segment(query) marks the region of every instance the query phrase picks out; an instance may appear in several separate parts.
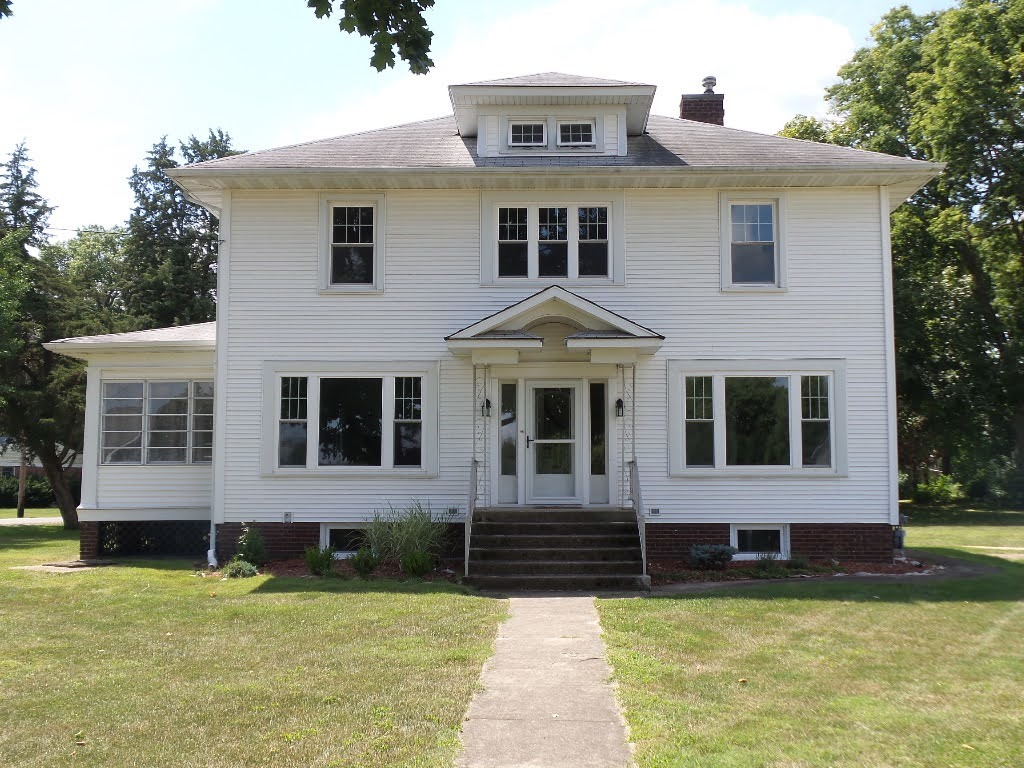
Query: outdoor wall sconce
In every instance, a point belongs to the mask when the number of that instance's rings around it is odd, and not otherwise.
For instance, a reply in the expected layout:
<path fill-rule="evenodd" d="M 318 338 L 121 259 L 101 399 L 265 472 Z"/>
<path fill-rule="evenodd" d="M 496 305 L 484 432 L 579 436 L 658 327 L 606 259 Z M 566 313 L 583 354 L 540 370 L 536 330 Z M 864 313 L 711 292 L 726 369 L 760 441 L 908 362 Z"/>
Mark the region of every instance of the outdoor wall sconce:
<path fill-rule="evenodd" d="M 624 401 L 620 398 L 615 401 L 615 416 L 619 418 L 624 416 Z"/>
<path fill-rule="evenodd" d="M 481 404 L 481 417 L 491 417 L 491 403 L 490 399 L 484 399 Z"/>

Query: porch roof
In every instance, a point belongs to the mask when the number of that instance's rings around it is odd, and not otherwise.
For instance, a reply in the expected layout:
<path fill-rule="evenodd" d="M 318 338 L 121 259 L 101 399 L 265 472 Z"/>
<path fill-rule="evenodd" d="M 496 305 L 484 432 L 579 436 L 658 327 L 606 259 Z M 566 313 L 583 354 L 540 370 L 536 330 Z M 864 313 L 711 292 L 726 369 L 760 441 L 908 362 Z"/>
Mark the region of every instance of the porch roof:
<path fill-rule="evenodd" d="M 445 337 L 448 348 L 454 355 L 471 356 L 475 363 L 516 363 L 520 351 L 558 350 L 589 351 L 592 362 L 635 362 L 636 356 L 653 354 L 662 346 L 664 336 L 594 302 L 558 286 L 550 286 Z M 552 339 L 531 331 L 533 327 L 554 322 L 562 323 L 576 329 L 562 338 Z"/>

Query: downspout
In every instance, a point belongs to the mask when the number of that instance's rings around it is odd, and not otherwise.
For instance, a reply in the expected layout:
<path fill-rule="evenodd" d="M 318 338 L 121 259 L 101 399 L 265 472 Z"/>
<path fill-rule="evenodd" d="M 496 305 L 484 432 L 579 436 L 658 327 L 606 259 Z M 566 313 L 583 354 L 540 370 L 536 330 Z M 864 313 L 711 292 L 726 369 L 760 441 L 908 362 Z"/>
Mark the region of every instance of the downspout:
<path fill-rule="evenodd" d="M 216 525 L 212 512 L 211 514 L 210 532 L 209 535 L 210 547 L 207 553 L 207 560 L 209 567 L 214 568 L 218 566 L 216 555 Z"/>

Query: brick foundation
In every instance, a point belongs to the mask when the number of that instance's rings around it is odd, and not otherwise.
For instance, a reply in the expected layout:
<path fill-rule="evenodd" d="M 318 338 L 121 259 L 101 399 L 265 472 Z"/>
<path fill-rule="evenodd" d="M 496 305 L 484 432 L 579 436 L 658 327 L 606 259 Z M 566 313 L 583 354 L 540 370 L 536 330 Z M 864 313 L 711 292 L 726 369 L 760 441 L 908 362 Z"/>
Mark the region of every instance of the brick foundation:
<path fill-rule="evenodd" d="M 805 557 L 846 559 L 869 562 L 891 562 L 893 558 L 893 539 L 892 526 L 888 524 L 794 524 L 790 524 L 790 544 L 791 552 Z"/>
<path fill-rule="evenodd" d="M 869 562 L 891 562 L 893 557 L 893 541 L 892 526 L 887 524 L 816 524 L 794 523 L 790 526 L 790 549 L 792 554 L 812 558 L 831 558 Z M 705 523 L 695 524 L 656 523 L 648 522 L 646 529 L 648 558 L 685 559 L 693 544 L 730 544 L 730 525 Z"/>
<path fill-rule="evenodd" d="M 80 522 L 79 526 L 80 538 L 80 558 L 84 560 L 89 559 L 95 559 L 99 557 L 99 522 Z"/>
<path fill-rule="evenodd" d="M 294 523 L 252 523 L 263 534 L 268 558 L 274 560 L 302 557 L 307 547 L 320 547 L 320 523 L 298 522 Z M 238 540 L 242 533 L 243 523 L 226 523 L 217 526 L 216 548 L 218 560 L 222 562 L 236 554 L 238 549 Z"/>

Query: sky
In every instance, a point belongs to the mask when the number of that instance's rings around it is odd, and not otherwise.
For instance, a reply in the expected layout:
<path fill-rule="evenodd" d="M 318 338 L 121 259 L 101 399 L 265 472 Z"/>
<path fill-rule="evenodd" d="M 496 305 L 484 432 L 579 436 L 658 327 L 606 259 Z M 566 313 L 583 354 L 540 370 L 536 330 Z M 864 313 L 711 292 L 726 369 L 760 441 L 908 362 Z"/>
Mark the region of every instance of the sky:
<path fill-rule="evenodd" d="M 42 194 L 57 208 L 50 220 L 52 239 L 64 241 L 85 225 L 123 225 L 133 206 L 127 179 L 162 135 L 174 142 L 218 128 L 229 132 L 234 147 L 251 151 L 450 114 L 448 84 L 551 71 L 656 84 L 653 113 L 676 116 L 681 93 L 698 93 L 703 76 L 715 75 L 725 100 L 727 126 L 773 134 L 794 114 L 827 115 L 823 95 L 839 67 L 869 40 L 870 29 L 897 0 L 587 0 L 438 0 L 425 16 L 434 34 L 431 53 L 436 66 L 428 75 L 412 75 L 400 60 L 394 69 L 378 74 L 369 64 L 370 42 L 339 31 L 336 20 L 317 20 L 303 0 L 102 0 L 14 0 L 13 17 L 0 20 L 0 161 L 25 140 Z M 917 13 L 946 8 L 953 0 L 907 0 Z"/>

